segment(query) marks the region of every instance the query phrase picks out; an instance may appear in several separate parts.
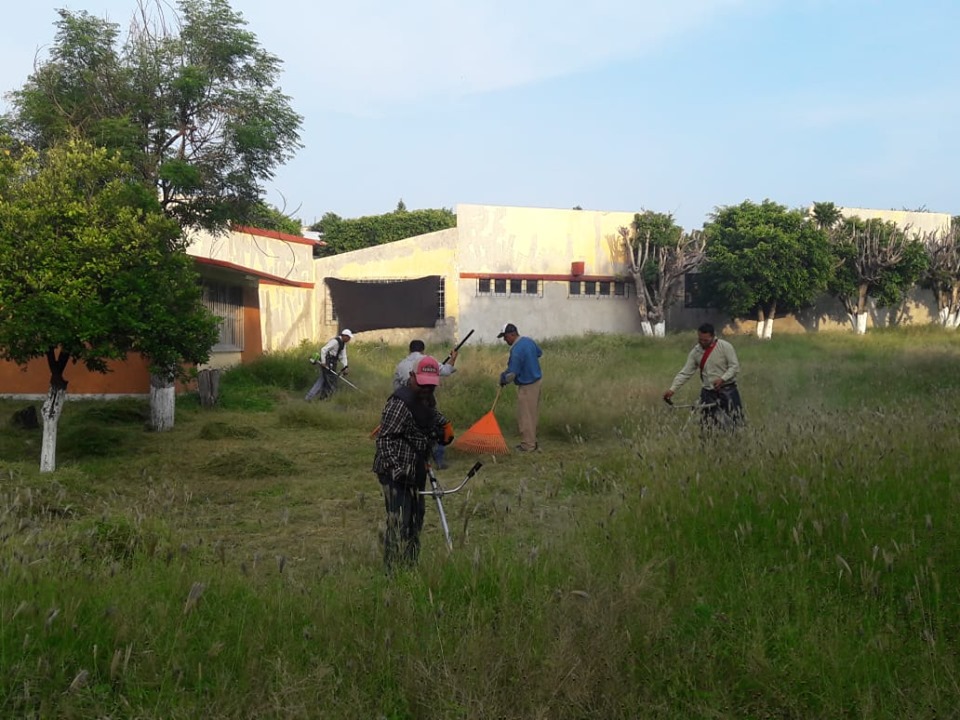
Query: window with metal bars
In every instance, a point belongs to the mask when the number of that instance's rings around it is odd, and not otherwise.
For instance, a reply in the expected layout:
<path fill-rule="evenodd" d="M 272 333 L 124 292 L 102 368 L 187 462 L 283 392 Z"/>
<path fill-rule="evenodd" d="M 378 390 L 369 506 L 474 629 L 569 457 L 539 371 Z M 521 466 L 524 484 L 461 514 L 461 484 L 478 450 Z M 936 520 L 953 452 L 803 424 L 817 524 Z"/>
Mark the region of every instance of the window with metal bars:
<path fill-rule="evenodd" d="M 605 299 L 616 298 L 627 298 L 631 296 L 631 284 L 623 281 L 573 280 L 569 282 L 568 297 L 588 297 Z"/>
<path fill-rule="evenodd" d="M 494 295 L 504 297 L 542 297 L 542 280 L 535 278 L 479 278 L 477 282 L 477 295 Z"/>
<path fill-rule="evenodd" d="M 244 347 L 244 324 L 243 287 L 205 280 L 203 280 L 203 303 L 214 315 L 220 319 L 218 340 L 211 349 L 215 352 L 220 351 L 242 351 Z"/>

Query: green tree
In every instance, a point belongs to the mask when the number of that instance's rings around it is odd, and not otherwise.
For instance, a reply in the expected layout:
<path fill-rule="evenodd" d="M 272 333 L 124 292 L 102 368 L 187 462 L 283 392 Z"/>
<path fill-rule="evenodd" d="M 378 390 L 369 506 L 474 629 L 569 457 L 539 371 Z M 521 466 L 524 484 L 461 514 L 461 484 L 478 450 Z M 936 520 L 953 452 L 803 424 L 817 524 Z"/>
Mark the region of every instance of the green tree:
<path fill-rule="evenodd" d="M 352 219 L 345 219 L 333 213 L 325 213 L 320 221 L 309 228 L 320 233 L 326 245 L 315 247 L 316 256 L 328 256 L 374 246 L 419 235 L 455 227 L 456 223 L 456 215 L 450 209 L 435 209 L 407 210 L 401 199 L 396 210 L 389 213 Z"/>
<path fill-rule="evenodd" d="M 260 202 L 253 207 L 247 221 L 250 226 L 261 229 L 274 230 L 291 235 L 302 236 L 302 224 L 299 219 L 289 216 L 279 209 L 264 202 Z"/>
<path fill-rule="evenodd" d="M 298 131 L 301 120 L 279 88 L 280 60 L 263 50 L 239 13 L 233 11 L 226 0 L 180 0 L 176 18 L 164 17 L 170 7 L 159 0 L 142 3 L 122 41 L 116 24 L 81 11 L 58 10 L 57 32 L 48 58 L 41 62 L 21 89 L 13 93 L 12 125 L 23 140 L 42 150 L 78 133 L 100 146 L 118 151 L 145 184 L 156 188 L 162 209 L 186 231 L 200 227 L 218 233 L 231 223 L 252 224 L 263 208 L 261 184 L 300 147 Z M 173 397 L 176 366 L 157 366 L 156 395 L 170 409 L 157 429 L 173 427 Z"/>
<path fill-rule="evenodd" d="M 829 233 L 836 260 L 836 268 L 829 285 L 829 291 L 841 301 L 857 334 L 865 334 L 867 326 L 868 302 L 871 298 L 877 307 L 895 307 L 902 303 L 906 294 L 922 277 L 929 262 L 923 240 L 889 221 L 849 217 L 837 224 Z"/>
<path fill-rule="evenodd" d="M 828 231 L 835 227 L 842 219 L 842 210 L 832 202 L 815 202 L 813 205 L 812 214 L 813 220 L 819 229 Z"/>
<path fill-rule="evenodd" d="M 637 289 L 638 310 L 641 318 L 641 327 L 645 335 L 662 337 L 665 333 L 666 310 L 677 298 L 680 284 L 687 273 L 693 271 L 703 259 L 704 238 L 701 232 L 685 233 L 670 214 L 644 211 L 636 214 L 630 228 L 620 228 L 620 234 L 629 262 L 629 268 Z"/>
<path fill-rule="evenodd" d="M 833 261 L 826 233 L 811 222 L 807 222 L 803 211 L 791 210 L 768 199 L 759 204 L 747 200 L 739 205 L 719 208 L 703 228 L 707 237 L 706 254 L 701 276 L 706 293 L 716 305 L 734 317 L 743 318 L 756 314 L 758 337 L 770 339 L 777 311 L 792 311 L 812 304 L 826 288 L 831 275 Z"/>
<path fill-rule="evenodd" d="M 130 165 L 122 162 L 115 154 L 81 141 L 69 141 L 41 153 L 29 148 L 19 155 L 6 142 L 0 165 L 0 357 L 23 365 L 35 358 L 46 357 L 50 373 L 50 388 L 42 411 L 44 427 L 40 471 L 55 470 L 57 428 L 67 390 L 65 372 L 69 363 L 82 363 L 93 372 L 107 372 L 107 361 L 122 359 L 128 352 L 141 351 L 165 366 L 185 360 L 196 363 L 207 361 L 216 333 L 216 320 L 198 303 L 199 289 L 196 276 L 182 252 L 170 252 L 182 243 L 179 225 L 162 212 L 152 188 L 145 187 Z"/>

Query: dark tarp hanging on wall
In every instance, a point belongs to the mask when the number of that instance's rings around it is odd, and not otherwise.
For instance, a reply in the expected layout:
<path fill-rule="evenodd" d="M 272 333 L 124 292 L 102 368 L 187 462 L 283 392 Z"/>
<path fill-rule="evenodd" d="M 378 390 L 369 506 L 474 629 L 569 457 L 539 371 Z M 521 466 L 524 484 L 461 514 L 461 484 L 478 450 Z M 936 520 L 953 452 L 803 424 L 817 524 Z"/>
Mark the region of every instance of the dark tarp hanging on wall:
<path fill-rule="evenodd" d="M 434 327 L 438 318 L 438 296 L 441 276 L 429 276 L 417 279 L 381 282 L 363 282 L 325 278 L 340 328 L 348 328 L 355 332 L 382 329 L 422 327 Z"/>

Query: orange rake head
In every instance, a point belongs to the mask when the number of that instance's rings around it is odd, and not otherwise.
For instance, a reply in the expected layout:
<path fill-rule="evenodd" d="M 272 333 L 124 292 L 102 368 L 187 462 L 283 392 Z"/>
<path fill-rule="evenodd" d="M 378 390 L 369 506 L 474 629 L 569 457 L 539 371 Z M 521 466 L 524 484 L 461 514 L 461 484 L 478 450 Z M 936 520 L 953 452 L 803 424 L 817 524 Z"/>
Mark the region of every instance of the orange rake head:
<path fill-rule="evenodd" d="M 501 431 L 495 416 L 492 411 L 482 417 L 472 426 L 453 441 L 452 445 L 455 449 L 465 452 L 481 454 L 509 454 L 509 449 Z"/>
<path fill-rule="evenodd" d="M 509 449 L 494 414 L 494 410 L 500 394 L 499 389 L 491 411 L 482 417 L 472 426 L 453 441 L 452 445 L 455 449 L 465 452 L 481 454 L 509 454 Z"/>

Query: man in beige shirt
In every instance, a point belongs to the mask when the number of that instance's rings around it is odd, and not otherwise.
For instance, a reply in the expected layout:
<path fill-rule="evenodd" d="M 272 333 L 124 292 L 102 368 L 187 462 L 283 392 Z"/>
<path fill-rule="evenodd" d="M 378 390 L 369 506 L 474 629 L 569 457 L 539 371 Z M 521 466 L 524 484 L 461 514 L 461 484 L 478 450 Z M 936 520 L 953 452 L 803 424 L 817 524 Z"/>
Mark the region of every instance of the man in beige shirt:
<path fill-rule="evenodd" d="M 698 328 L 698 342 L 689 353 L 685 364 L 663 396 L 668 402 L 678 389 L 699 371 L 701 380 L 700 404 L 703 408 L 702 420 L 723 427 L 741 425 L 744 419 L 743 406 L 737 386 L 737 379 L 740 367 L 736 352 L 730 343 L 716 337 L 713 324 L 705 323 Z"/>

